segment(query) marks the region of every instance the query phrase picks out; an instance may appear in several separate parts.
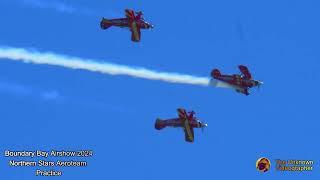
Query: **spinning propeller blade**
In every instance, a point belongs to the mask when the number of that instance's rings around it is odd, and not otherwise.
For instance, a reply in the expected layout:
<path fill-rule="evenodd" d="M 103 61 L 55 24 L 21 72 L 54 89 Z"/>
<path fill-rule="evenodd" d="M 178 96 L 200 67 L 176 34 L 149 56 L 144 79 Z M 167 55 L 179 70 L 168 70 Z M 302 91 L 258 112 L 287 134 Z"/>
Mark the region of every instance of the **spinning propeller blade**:
<path fill-rule="evenodd" d="M 264 84 L 262 83 L 264 82 L 258 81 L 257 88 L 258 86 L 258 91 L 260 91 L 260 86 Z"/>

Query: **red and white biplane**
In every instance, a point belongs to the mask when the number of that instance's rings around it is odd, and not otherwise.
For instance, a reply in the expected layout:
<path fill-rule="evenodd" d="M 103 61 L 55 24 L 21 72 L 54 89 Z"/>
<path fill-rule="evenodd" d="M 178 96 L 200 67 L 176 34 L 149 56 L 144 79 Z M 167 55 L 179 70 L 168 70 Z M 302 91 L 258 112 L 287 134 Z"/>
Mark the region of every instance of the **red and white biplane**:
<path fill-rule="evenodd" d="M 141 11 L 137 12 L 132 11 L 134 10 L 127 9 L 125 10 L 126 18 L 110 19 L 102 18 L 101 23 L 100 21 L 100 26 L 102 29 L 106 29 L 112 26 L 115 26 L 123 28 L 129 28 L 131 32 L 131 40 L 135 42 L 139 42 L 141 38 L 141 34 L 140 29 L 148 29 L 153 28 L 153 25 L 145 21 L 143 17 L 142 18 L 143 14 Z"/>
<path fill-rule="evenodd" d="M 238 67 L 241 73 L 241 74 L 226 75 L 222 75 L 218 69 L 216 69 L 212 70 L 211 75 L 213 79 L 211 80 L 210 84 L 217 87 L 229 87 L 235 89 L 237 92 L 242 93 L 246 95 L 249 95 L 249 88 L 256 87 L 257 85 L 258 89 L 263 83 L 263 82 L 256 80 L 252 79 L 252 76 L 247 67 L 243 65 L 239 65 Z"/>
<path fill-rule="evenodd" d="M 177 108 L 178 116 L 180 117 L 172 119 L 162 120 L 158 118 L 155 123 L 155 129 L 160 130 L 168 126 L 171 127 L 182 127 L 184 131 L 185 135 L 185 140 L 188 142 L 194 142 L 194 128 L 202 128 L 202 131 L 206 126 L 207 128 L 207 124 L 200 121 L 194 116 L 195 112 L 192 111 L 187 113 L 185 109 L 181 108 L 179 108 L 178 110 Z"/>

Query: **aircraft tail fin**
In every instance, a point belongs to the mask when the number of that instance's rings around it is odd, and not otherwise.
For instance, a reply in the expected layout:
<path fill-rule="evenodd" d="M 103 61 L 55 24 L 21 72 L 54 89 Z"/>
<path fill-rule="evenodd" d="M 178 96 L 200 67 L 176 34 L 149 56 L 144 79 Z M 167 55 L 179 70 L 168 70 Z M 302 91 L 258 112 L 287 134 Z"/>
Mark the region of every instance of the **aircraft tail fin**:
<path fill-rule="evenodd" d="M 217 77 L 221 76 L 221 72 L 217 69 L 213 69 L 211 73 L 211 75 L 213 78 L 217 78 Z"/>
<path fill-rule="evenodd" d="M 165 125 L 164 121 L 159 118 L 157 118 L 155 124 L 155 129 L 160 130 L 164 128 L 165 128 L 166 125 Z"/>
<path fill-rule="evenodd" d="M 105 18 L 102 18 L 101 23 L 100 21 L 100 25 L 101 29 L 107 29 L 112 26 L 112 22 L 109 20 Z"/>

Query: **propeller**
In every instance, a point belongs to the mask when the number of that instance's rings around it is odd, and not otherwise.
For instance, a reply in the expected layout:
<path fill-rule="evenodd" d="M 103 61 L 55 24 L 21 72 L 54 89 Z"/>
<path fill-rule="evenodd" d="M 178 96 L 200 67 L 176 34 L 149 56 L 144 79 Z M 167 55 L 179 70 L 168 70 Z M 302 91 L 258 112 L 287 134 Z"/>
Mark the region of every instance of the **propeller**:
<path fill-rule="evenodd" d="M 260 92 L 260 86 L 264 84 L 263 83 L 262 81 L 257 81 L 258 92 L 259 90 Z"/>
<path fill-rule="evenodd" d="M 201 126 L 202 134 L 204 132 L 204 128 L 208 126 L 206 123 L 202 122 L 201 121 Z"/>

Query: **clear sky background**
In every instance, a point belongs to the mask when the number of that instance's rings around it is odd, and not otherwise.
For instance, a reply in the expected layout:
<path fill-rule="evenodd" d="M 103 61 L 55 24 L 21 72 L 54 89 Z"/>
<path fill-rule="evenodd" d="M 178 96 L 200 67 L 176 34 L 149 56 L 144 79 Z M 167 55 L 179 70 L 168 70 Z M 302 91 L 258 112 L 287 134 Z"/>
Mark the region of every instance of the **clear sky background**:
<path fill-rule="evenodd" d="M 260 90 L 253 89 L 251 96 L 245 96 L 228 89 L 169 83 L 133 78 L 126 76 L 112 76 L 80 70 L 73 70 L 47 65 L 36 65 L 0 59 L 0 145 L 1 155 L 5 149 L 17 150 L 69 150 L 90 149 L 94 150 L 94 157 L 87 159 L 89 164 L 88 168 L 64 168 L 62 179 L 147 179 L 151 180 L 176 179 L 299 179 L 303 178 L 320 179 L 319 166 L 320 153 L 319 138 L 320 47 L 319 2 L 315 0 L 280 0 L 259 1 L 249 0 L 203 1 L 172 1 L 168 0 L 156 1 L 95 1 L 73 0 L 60 1 L 46 0 L 0 0 L 0 45 L 25 48 L 31 48 L 85 58 L 99 59 L 119 64 L 144 67 L 150 69 L 208 77 L 212 68 L 218 68 L 224 73 L 237 73 L 239 64 L 247 65 L 255 78 L 264 82 Z M 165 129 L 159 132 L 154 129 L 155 118 L 172 118 L 177 116 L 176 111 L 178 107 L 196 111 L 199 118 L 208 123 L 208 128 L 202 134 L 200 130 L 195 130 L 195 140 L 193 144 L 185 143 L 182 129 Z M 142 41 L 138 43 L 130 42 L 130 32 L 125 29 L 111 28 L 105 31 L 100 29 L 99 24 L 101 17 L 114 18 L 123 17 L 125 7 L 144 11 L 145 19 L 155 25 L 155 29 L 142 31 Z M 255 161 L 262 156 L 268 157 L 274 165 L 276 159 L 310 159 L 315 161 L 314 172 L 277 172 L 274 167 L 267 173 L 259 173 L 255 168 Z M 26 179 L 36 179 L 34 172 L 36 168 L 11 168 L 6 162 L 10 159 L 0 156 L 0 177 L 7 180 Z"/>

